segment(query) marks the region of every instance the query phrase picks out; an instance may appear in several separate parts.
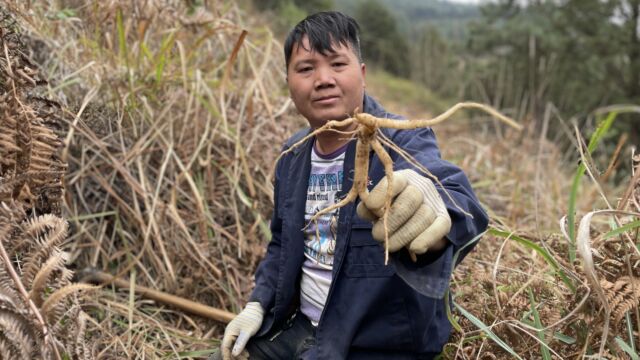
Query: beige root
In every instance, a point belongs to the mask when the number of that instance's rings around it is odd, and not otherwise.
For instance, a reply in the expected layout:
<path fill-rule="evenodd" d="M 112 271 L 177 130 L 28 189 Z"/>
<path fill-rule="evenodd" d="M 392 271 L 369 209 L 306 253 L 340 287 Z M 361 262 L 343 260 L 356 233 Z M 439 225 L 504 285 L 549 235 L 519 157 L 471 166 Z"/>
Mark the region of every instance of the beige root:
<path fill-rule="evenodd" d="M 440 123 L 448 119 L 456 112 L 463 109 L 478 109 L 521 131 L 522 126 L 513 120 L 487 105 L 471 102 L 463 102 L 455 105 L 440 115 L 432 119 L 399 121 L 393 119 L 381 118 L 365 113 L 358 113 L 357 108 L 353 117 L 340 121 L 332 120 L 316 129 L 285 151 L 281 153 L 278 159 L 302 144 L 310 138 L 326 131 L 331 131 L 351 135 L 355 134 L 357 139 L 354 166 L 354 174 L 353 185 L 345 197 L 340 201 L 314 214 L 308 223 L 316 222 L 319 217 L 342 207 L 355 200 L 358 196 L 362 202 L 370 196 L 367 187 L 367 179 L 369 168 L 369 152 L 374 151 L 383 165 L 387 181 L 387 188 L 381 213 L 375 214 L 378 216 L 382 215 L 385 235 L 385 265 L 388 261 L 388 242 L 387 215 L 393 198 L 391 190 L 393 183 L 393 162 L 391 157 L 382 145 L 385 145 L 396 152 L 439 185 L 443 187 L 439 179 L 402 149 L 388 139 L 378 130 L 382 128 L 388 128 L 406 130 L 429 127 Z M 356 130 L 349 132 L 340 131 L 356 122 Z M 456 204 L 453 198 L 447 192 L 447 195 L 454 205 L 465 214 L 470 215 Z M 415 254 L 410 255 L 415 261 Z"/>

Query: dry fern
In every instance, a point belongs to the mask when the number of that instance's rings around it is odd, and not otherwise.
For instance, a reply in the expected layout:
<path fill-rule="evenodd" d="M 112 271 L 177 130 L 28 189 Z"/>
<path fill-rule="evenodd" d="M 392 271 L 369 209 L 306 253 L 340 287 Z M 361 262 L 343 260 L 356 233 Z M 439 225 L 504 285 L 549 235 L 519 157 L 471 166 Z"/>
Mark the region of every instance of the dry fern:
<path fill-rule="evenodd" d="M 16 252 L 13 245 L 23 243 L 28 236 L 24 230 L 34 226 L 44 227 L 39 222 L 51 221 L 50 217 L 41 217 L 25 220 L 26 214 L 21 209 L 21 205 L 14 202 L 9 205 L 0 202 L 0 246 L 3 256 L 0 272 L 0 358 L 23 359 L 42 358 L 60 358 L 62 353 L 79 359 L 90 358 L 91 354 L 86 352 L 88 348 L 84 342 L 85 319 L 82 315 L 78 300 L 72 296 L 81 290 L 88 290 L 94 287 L 83 284 L 72 284 L 70 280 L 72 272 L 65 267 L 66 256 L 56 246 L 52 246 L 45 256 Z M 41 236 L 42 241 L 34 244 L 30 251 L 36 254 L 42 254 L 42 245 L 52 243 L 49 237 L 59 236 L 59 232 L 51 231 Z M 28 268 L 39 270 L 33 275 L 27 272 Z M 22 264 L 21 269 L 15 264 Z"/>
<path fill-rule="evenodd" d="M 640 305 L 639 301 L 640 297 L 640 282 L 636 279 L 626 276 L 620 278 L 614 283 L 605 280 L 601 280 L 601 285 L 605 292 L 605 295 L 611 309 L 613 319 L 615 323 L 620 322 L 627 312 Z"/>
<path fill-rule="evenodd" d="M 26 56 L 15 23 L 4 9 L 0 7 L 0 258 L 0 359 L 87 359 L 93 357 L 85 340 L 86 317 L 82 312 L 76 293 L 93 287 L 71 283 L 72 272 L 64 266 L 68 256 L 58 248 L 67 237 L 68 226 L 65 220 L 59 217 L 63 186 L 61 181 L 66 167 L 57 154 L 62 144 L 57 134 L 62 112 L 56 102 L 34 95 L 37 86 L 46 83 L 38 77 L 37 69 Z"/>
<path fill-rule="evenodd" d="M 26 263 L 23 267 L 24 277 L 29 283 L 33 280 L 40 268 L 40 264 L 46 259 L 50 258 L 57 247 L 61 245 L 62 241 L 66 238 L 68 226 L 66 222 L 59 218 L 54 218 L 48 214 L 29 221 L 25 233 L 29 234 L 29 229 L 36 227 L 43 228 L 45 224 L 51 227 L 50 231 L 44 232 L 41 235 L 35 236 L 30 239 L 25 239 L 24 241 L 36 247 L 33 251 L 29 251 L 29 255 L 26 258 Z M 24 249 L 14 249 L 20 251 Z M 38 224 L 40 222 L 43 224 Z"/>
<path fill-rule="evenodd" d="M 63 189 L 61 180 L 67 166 L 59 159 L 58 151 L 62 143 L 54 131 L 60 128 L 64 114 L 57 102 L 36 95 L 40 85 L 47 84 L 43 79 L 39 78 L 37 68 L 24 53 L 24 46 L 17 30 L 17 25 L 5 10 L 0 8 L 0 59 L 2 78 L 0 87 L 0 201 L 17 200 L 27 203 L 39 213 L 60 213 L 60 205 Z"/>
<path fill-rule="evenodd" d="M 49 296 L 42 306 L 41 309 L 44 317 L 54 323 L 61 318 L 62 312 L 64 309 L 64 300 L 70 296 L 81 290 L 90 290 L 95 288 L 94 286 L 86 284 L 77 284 L 70 284 L 58 290 Z"/>
<path fill-rule="evenodd" d="M 49 280 L 54 273 L 61 270 L 64 271 L 64 265 L 67 259 L 67 256 L 57 250 L 46 262 L 38 272 L 33 280 L 31 284 L 31 289 L 29 293 L 29 298 L 32 299 L 37 306 L 41 306 L 43 302 L 42 294 L 46 291 Z"/>

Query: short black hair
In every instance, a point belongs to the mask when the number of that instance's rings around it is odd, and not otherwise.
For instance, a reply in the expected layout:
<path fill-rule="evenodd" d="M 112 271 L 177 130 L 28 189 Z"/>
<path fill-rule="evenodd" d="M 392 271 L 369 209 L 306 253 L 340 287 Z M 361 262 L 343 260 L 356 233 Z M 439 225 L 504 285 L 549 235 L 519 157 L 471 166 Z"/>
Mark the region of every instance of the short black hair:
<path fill-rule="evenodd" d="M 333 44 L 338 43 L 346 46 L 350 45 L 360 62 L 362 62 L 359 35 L 360 28 L 357 22 L 351 17 L 340 12 L 334 11 L 320 12 L 310 15 L 300 22 L 291 30 L 286 39 L 284 45 L 284 50 L 286 65 L 287 70 L 294 46 L 302 46 L 302 39 L 307 34 L 311 49 L 304 49 L 312 51 L 316 51 L 326 56 L 327 52 L 335 52 L 333 48 Z"/>

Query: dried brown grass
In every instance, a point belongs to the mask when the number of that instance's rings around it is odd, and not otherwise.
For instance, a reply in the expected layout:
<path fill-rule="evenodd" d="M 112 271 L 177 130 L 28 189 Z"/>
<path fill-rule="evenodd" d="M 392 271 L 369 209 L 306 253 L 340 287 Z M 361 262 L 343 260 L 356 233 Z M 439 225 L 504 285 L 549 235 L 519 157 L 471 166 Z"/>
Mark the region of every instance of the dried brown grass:
<path fill-rule="evenodd" d="M 268 30 L 253 24 L 234 3 L 225 1 L 203 5 L 179 1 L 95 1 L 85 2 L 61 1 L 59 7 L 52 2 L 25 3 L 10 2 L 31 37 L 33 58 L 48 59 L 41 64 L 57 79 L 48 89 L 67 101 L 63 104 L 70 119 L 66 125 L 64 160 L 69 161 L 65 203 L 73 229 L 72 240 L 67 248 L 76 267 L 90 266 L 131 280 L 132 287 L 139 284 L 226 310 L 237 311 L 252 288 L 252 275 L 269 238 L 268 219 L 272 202 L 272 189 L 267 177 L 283 139 L 301 124 L 290 120 L 289 100 L 285 98 L 283 66 L 279 58 L 280 48 Z M 208 321 L 137 298 L 130 293 L 105 291 L 92 302 L 94 323 L 91 329 L 98 343 L 98 357 L 121 358 L 194 356 L 215 347 L 224 325 Z"/>
<path fill-rule="evenodd" d="M 532 292 L 541 321 L 546 345 L 552 358 L 579 358 L 597 356 L 602 340 L 603 329 L 608 329 L 607 344 L 603 351 L 604 358 L 624 358 L 628 356 L 613 340 L 618 337 L 629 343 L 634 339 L 638 347 L 638 295 L 634 286 L 640 274 L 640 257 L 629 244 L 638 242 L 637 227 L 614 237 L 604 238 L 610 228 L 610 221 L 591 221 L 591 250 L 594 256 L 595 268 L 611 308 L 610 319 L 594 287 L 589 281 L 584 259 L 571 264 L 568 257 L 568 240 L 559 225 L 567 210 L 571 179 L 575 171 L 575 164 L 564 161 L 565 157 L 540 128 L 532 121 L 523 133 L 494 131 L 488 123 L 466 125 L 476 129 L 474 139 L 460 134 L 461 126 L 449 126 L 440 136 L 444 157 L 452 158 L 461 164 L 474 183 L 474 187 L 492 218 L 491 227 L 506 230 L 537 244 L 554 259 L 577 288 L 574 292 L 562 281 L 541 254 L 511 239 L 487 234 L 477 247 L 455 271 L 451 289 L 456 303 L 477 317 L 522 358 L 541 358 L 542 354 L 538 328 L 534 324 L 531 300 L 528 293 Z M 457 359 L 512 358 L 509 354 L 467 318 L 454 311 L 455 318 L 463 329 L 455 332 L 445 351 L 445 358 Z M 599 175 L 600 185 L 608 198 L 622 197 L 617 208 L 637 215 L 620 217 L 618 227 L 638 219 L 640 190 L 640 182 L 632 177 L 621 187 L 602 181 L 603 172 Z M 596 208 L 607 208 L 607 202 L 592 182 L 584 178 L 577 204 L 579 218 Z M 630 339 L 628 327 L 636 334 Z M 494 134 L 484 134 L 483 129 Z M 599 167 L 607 168 L 606 162 Z"/>
<path fill-rule="evenodd" d="M 61 98 L 67 116 L 64 159 L 70 163 L 65 204 L 72 223 L 72 235 L 66 247 L 77 267 L 91 266 L 129 278 L 131 289 L 140 284 L 228 310 L 238 310 L 252 287 L 251 277 L 268 238 L 267 219 L 271 205 L 271 190 L 267 175 L 277 155 L 281 141 L 299 125 L 289 115 L 289 103 L 285 95 L 279 45 L 234 4 L 227 2 L 190 7 L 191 2 L 66 1 L 58 6 L 48 1 L 30 4 L 8 1 L 30 37 L 31 57 L 38 60 L 55 81 L 48 86 L 48 94 Z M 540 358 L 539 330 L 532 323 L 530 290 L 554 358 L 578 358 L 599 348 L 605 321 L 601 303 L 580 262 L 567 261 L 567 245 L 557 223 L 567 212 L 568 191 L 574 166 L 547 137 L 548 117 L 540 123 L 532 121 L 524 133 L 510 132 L 486 122 L 448 125 L 437 129 L 444 156 L 463 166 L 498 229 L 512 229 L 550 253 L 578 289 L 573 293 L 538 253 L 504 237 L 487 236 L 455 272 L 452 288 L 455 302 L 482 320 L 523 358 Z M 214 347 L 224 325 L 203 320 L 124 292 L 107 287 L 87 303 L 91 317 L 86 325 L 96 341 L 94 352 L 100 358 L 198 357 Z M 625 331 L 627 314 L 637 323 L 637 260 L 626 238 L 604 238 L 608 223 L 592 222 L 591 244 L 602 289 L 613 315 L 609 343 L 614 335 L 630 341 Z M 448 358 L 509 358 L 508 354 L 467 319 L 457 314 L 462 331 L 455 333 L 444 354 Z M 579 215 L 604 206 L 597 189 L 586 184 L 579 202 Z M 640 193 L 636 178 L 626 187 L 620 209 L 639 211 Z M 625 357 L 621 350 L 611 344 L 606 357 Z M 621 190 L 604 183 L 603 192 L 617 195 Z"/>
<path fill-rule="evenodd" d="M 71 284 L 72 271 L 65 266 L 69 255 L 60 249 L 67 236 L 68 224 L 60 215 L 62 195 L 62 177 L 66 168 L 59 155 L 62 144 L 58 134 L 64 116 L 58 103 L 42 94 L 42 89 L 46 81 L 39 73 L 37 66 L 30 61 L 16 23 L 6 9 L 0 5 L 0 213 L 0 358 L 7 359 L 91 359 L 93 355 L 85 338 L 85 315 L 81 308 L 82 303 L 78 296 L 79 291 L 94 288 L 85 284 Z"/>

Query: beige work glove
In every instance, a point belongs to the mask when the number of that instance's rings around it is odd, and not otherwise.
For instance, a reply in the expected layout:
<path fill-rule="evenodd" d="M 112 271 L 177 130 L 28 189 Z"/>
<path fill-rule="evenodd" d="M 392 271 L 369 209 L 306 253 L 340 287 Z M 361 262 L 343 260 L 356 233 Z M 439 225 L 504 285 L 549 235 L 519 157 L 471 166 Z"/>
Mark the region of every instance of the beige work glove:
<path fill-rule="evenodd" d="M 243 351 L 249 339 L 257 333 L 262 323 L 264 315 L 264 311 L 259 302 L 249 302 L 245 307 L 226 327 L 221 346 L 223 359 L 228 360 L 244 357 Z"/>
<path fill-rule="evenodd" d="M 392 201 L 388 214 L 387 224 L 389 240 L 389 252 L 395 252 L 406 246 L 412 253 L 423 254 L 431 247 L 437 246 L 449 232 L 451 227 L 451 220 L 443 201 L 431 180 L 410 169 L 406 169 L 393 172 Z M 374 239 L 384 243 L 385 237 L 382 214 L 388 182 L 385 176 L 371 191 L 366 201 L 360 203 L 357 208 L 357 214 L 362 218 L 374 222 L 372 233 Z"/>

